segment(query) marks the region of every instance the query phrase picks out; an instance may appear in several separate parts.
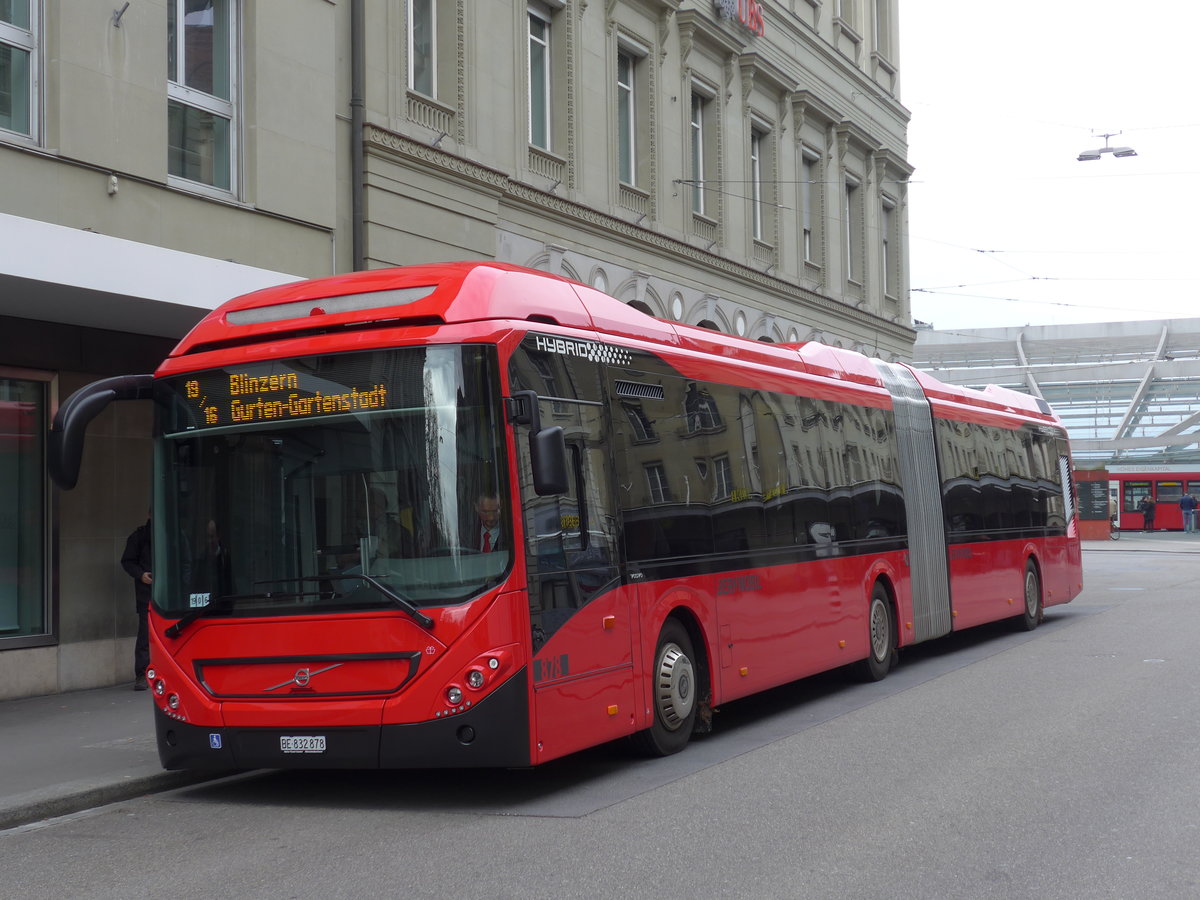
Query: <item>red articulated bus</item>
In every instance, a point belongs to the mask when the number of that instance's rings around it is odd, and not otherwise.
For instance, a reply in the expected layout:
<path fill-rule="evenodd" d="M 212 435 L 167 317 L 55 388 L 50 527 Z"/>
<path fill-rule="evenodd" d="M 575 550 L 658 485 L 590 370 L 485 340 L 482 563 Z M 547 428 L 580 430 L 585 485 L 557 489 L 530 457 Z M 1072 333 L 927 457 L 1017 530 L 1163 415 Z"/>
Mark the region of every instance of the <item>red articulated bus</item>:
<path fill-rule="evenodd" d="M 721 703 L 833 668 L 854 665 L 870 680 L 886 676 L 900 648 L 1005 617 L 1033 629 L 1049 605 L 1069 602 L 1081 588 L 1081 559 L 1066 431 L 1045 403 L 1009 390 L 948 387 L 910 368 L 815 344 L 768 345 L 652 318 L 582 284 L 500 263 L 460 263 L 371 271 L 281 286 L 234 299 L 202 320 L 154 374 L 98 381 L 63 404 L 51 432 L 50 471 L 65 488 L 76 481 L 85 424 L 111 399 L 151 398 L 156 408 L 151 685 L 161 761 L 166 768 L 528 766 L 629 735 L 652 755 L 680 751 Z"/>

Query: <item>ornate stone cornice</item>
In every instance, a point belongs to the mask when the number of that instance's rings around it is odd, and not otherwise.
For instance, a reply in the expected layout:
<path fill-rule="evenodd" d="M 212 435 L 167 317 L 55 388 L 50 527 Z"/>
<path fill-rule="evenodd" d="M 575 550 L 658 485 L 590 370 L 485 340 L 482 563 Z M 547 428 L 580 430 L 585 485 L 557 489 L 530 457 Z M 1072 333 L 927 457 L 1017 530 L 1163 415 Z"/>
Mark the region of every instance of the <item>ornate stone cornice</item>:
<path fill-rule="evenodd" d="M 890 334 L 898 341 L 912 342 L 915 333 L 907 327 L 825 296 L 779 277 L 774 276 L 680 240 L 520 182 L 503 172 L 473 162 L 372 124 L 364 127 L 364 143 L 368 152 L 380 157 L 394 157 L 398 164 L 408 164 L 450 179 L 467 181 L 496 193 L 504 204 L 523 208 L 543 219 L 555 219 L 565 225 L 623 241 L 631 247 L 656 250 L 663 255 L 734 278 L 782 300 L 811 305 L 847 322 Z"/>
<path fill-rule="evenodd" d="M 884 173 L 895 173 L 897 181 L 907 181 L 915 171 L 914 167 L 898 154 L 886 148 L 879 148 L 875 153 L 877 167 Z"/>
<path fill-rule="evenodd" d="M 681 66 L 686 67 L 689 54 L 696 43 L 713 51 L 720 59 L 741 53 L 744 43 L 734 38 L 729 31 L 719 26 L 716 21 L 694 9 L 684 9 L 676 13 L 676 21 L 681 43 Z"/>
<path fill-rule="evenodd" d="M 843 119 L 843 115 L 839 110 L 809 89 L 801 89 L 794 92 L 791 96 L 796 132 L 798 136 L 806 121 L 811 120 L 818 123 L 826 125 L 839 122 Z"/>
<path fill-rule="evenodd" d="M 880 141 L 863 127 L 855 122 L 847 119 L 842 121 L 835 126 L 839 141 L 845 146 L 856 146 L 868 153 L 873 153 L 880 148 Z"/>
<path fill-rule="evenodd" d="M 791 77 L 781 68 L 756 51 L 751 51 L 740 54 L 739 62 L 744 78 L 748 77 L 753 82 L 764 85 L 767 89 L 777 92 L 790 92 L 795 89 L 796 85 L 795 79 Z"/>
<path fill-rule="evenodd" d="M 472 182 L 477 185 L 502 192 L 511 178 L 505 173 L 467 160 L 429 145 L 372 124 L 365 124 L 363 136 L 365 149 L 369 152 L 400 157 L 403 161 L 413 163 L 428 170 L 434 170 Z"/>

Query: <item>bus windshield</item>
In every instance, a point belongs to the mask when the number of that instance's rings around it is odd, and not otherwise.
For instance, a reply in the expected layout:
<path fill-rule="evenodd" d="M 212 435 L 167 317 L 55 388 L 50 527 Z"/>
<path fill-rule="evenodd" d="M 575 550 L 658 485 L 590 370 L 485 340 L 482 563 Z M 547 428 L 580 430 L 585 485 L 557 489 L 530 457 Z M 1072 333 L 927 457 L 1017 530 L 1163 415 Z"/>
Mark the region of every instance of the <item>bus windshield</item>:
<path fill-rule="evenodd" d="M 510 517 L 499 500 L 506 495 L 495 348 L 473 345 L 418 347 L 254 363 L 161 380 L 156 387 L 157 412 L 154 605 L 166 616 L 229 615 L 254 616 L 449 605 L 474 597 L 503 578 L 511 561 Z"/>

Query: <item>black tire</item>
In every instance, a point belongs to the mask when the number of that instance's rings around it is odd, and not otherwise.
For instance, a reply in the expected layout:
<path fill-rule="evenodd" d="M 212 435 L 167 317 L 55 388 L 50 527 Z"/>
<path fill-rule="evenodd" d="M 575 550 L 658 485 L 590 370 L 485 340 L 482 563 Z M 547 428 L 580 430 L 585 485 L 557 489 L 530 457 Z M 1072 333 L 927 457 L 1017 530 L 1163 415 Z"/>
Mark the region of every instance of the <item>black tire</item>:
<path fill-rule="evenodd" d="M 894 666 L 896 639 L 896 623 L 888 592 L 882 583 L 877 582 L 873 589 L 868 610 L 869 652 L 867 658 L 858 665 L 858 674 L 861 680 L 871 682 L 882 680 Z"/>
<path fill-rule="evenodd" d="M 700 685 L 697 679 L 692 642 L 686 630 L 678 620 L 673 618 L 666 621 L 658 639 L 652 674 L 651 697 L 653 716 L 652 726 L 632 736 L 635 747 L 648 756 L 667 756 L 678 752 L 686 746 L 693 731 L 700 703 Z"/>
<path fill-rule="evenodd" d="M 1026 566 L 1024 580 L 1022 613 L 1017 618 L 1020 629 L 1027 631 L 1033 631 L 1043 619 L 1044 611 L 1040 579 L 1035 563 L 1030 559 Z"/>

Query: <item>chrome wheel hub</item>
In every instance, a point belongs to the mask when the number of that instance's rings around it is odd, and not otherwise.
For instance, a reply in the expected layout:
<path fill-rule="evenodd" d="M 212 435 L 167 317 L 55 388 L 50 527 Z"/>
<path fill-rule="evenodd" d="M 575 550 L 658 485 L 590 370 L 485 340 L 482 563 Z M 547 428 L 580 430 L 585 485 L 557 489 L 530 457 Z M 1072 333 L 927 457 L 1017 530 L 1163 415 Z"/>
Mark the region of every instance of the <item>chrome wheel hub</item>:
<path fill-rule="evenodd" d="M 878 662 L 882 662 L 889 652 L 891 639 L 889 615 L 887 607 L 883 600 L 879 598 L 873 598 L 870 610 L 870 632 L 871 648 L 874 659 Z"/>
<path fill-rule="evenodd" d="M 657 711 L 662 724 L 670 731 L 676 731 L 688 717 L 695 703 L 695 676 L 692 662 L 676 643 L 668 643 L 663 647 L 659 658 L 655 688 L 655 699 Z"/>
<path fill-rule="evenodd" d="M 1035 573 L 1031 570 L 1027 570 L 1025 580 L 1025 606 L 1026 614 L 1031 618 L 1035 617 L 1038 611 L 1039 595 L 1037 579 Z"/>

